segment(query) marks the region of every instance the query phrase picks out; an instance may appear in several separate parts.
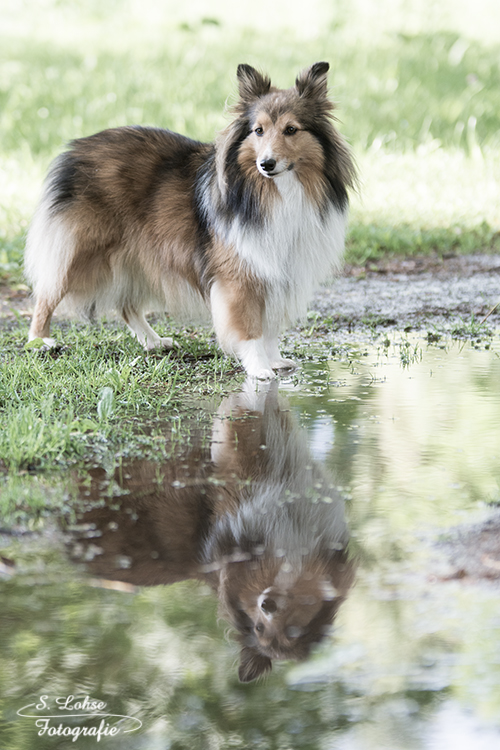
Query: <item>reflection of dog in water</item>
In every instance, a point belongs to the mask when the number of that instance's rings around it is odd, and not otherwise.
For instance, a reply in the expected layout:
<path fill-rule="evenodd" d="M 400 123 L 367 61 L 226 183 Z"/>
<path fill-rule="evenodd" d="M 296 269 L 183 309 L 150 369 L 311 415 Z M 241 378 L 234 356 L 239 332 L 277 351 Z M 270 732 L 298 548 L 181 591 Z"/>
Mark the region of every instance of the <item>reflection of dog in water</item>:
<path fill-rule="evenodd" d="M 84 558 L 92 575 L 142 585 L 166 584 L 190 578 L 206 581 L 218 594 L 222 614 L 236 628 L 241 649 L 240 680 L 249 682 L 271 669 L 273 659 L 303 659 L 326 634 L 352 582 L 354 571 L 346 549 L 348 537 L 342 501 L 323 469 L 311 460 L 304 433 L 289 412 L 280 407 L 275 386 L 257 393 L 254 386 L 225 400 L 215 421 L 210 456 L 200 445 L 191 445 L 187 452 L 158 469 L 158 463 L 140 461 L 116 472 L 117 491 L 106 505 L 86 512 L 80 519 L 83 531 L 73 548 L 75 556 Z M 94 472 L 90 489 L 86 487 L 85 495 L 93 499 L 100 495 L 105 474 Z"/>

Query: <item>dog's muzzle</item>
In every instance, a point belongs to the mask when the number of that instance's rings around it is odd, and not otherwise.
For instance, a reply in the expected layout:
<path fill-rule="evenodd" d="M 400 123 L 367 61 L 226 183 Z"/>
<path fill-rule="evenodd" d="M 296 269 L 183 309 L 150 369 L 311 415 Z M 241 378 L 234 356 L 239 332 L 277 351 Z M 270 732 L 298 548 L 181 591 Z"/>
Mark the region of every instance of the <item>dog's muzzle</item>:
<path fill-rule="evenodd" d="M 269 158 L 271 159 L 267 159 L 260 162 L 260 167 L 263 172 L 271 176 L 273 173 L 276 167 L 276 163 L 277 163 L 275 159 Z"/>

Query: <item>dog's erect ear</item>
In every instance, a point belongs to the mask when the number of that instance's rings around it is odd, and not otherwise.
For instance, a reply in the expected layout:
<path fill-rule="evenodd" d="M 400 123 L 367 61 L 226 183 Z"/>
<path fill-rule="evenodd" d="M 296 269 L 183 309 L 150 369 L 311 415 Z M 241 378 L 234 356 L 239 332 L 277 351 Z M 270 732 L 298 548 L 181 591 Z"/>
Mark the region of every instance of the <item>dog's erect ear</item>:
<path fill-rule="evenodd" d="M 258 653 L 257 651 L 250 647 L 243 647 L 241 651 L 240 658 L 241 659 L 238 674 L 240 681 L 245 683 L 250 682 L 256 679 L 272 669 L 272 663 L 271 659 Z"/>
<path fill-rule="evenodd" d="M 245 101 L 250 101 L 255 99 L 268 93 L 270 89 L 271 82 L 268 77 L 261 74 L 254 68 L 246 64 L 240 64 L 237 69 L 237 75 L 239 87 L 240 98 Z"/>
<path fill-rule="evenodd" d="M 327 76 L 329 69 L 329 63 L 325 62 L 318 62 L 300 73 L 296 80 L 296 87 L 300 95 L 304 97 L 319 98 L 326 98 L 327 94 Z"/>

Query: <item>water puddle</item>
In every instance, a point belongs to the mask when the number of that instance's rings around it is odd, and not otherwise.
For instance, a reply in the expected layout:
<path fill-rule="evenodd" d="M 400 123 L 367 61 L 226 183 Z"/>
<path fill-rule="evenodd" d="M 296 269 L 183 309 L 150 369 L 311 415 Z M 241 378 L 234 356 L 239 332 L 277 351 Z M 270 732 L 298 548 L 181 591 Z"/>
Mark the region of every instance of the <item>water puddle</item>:
<path fill-rule="evenodd" d="M 73 511 L 42 533 L 23 540 L 5 538 L 1 585 L 3 618 L 0 658 L 6 709 L 1 745 L 13 750 L 80 747 L 161 748 L 338 748 L 342 750 L 480 750 L 500 747 L 500 347 L 497 337 L 482 350 L 468 343 L 427 344 L 424 339 L 399 337 L 342 348 L 331 360 L 307 363 L 296 376 L 257 389 L 249 383 L 220 402 L 202 427 L 186 427 L 182 440 L 165 427 L 169 459 L 162 464 L 140 459 L 66 478 Z"/>

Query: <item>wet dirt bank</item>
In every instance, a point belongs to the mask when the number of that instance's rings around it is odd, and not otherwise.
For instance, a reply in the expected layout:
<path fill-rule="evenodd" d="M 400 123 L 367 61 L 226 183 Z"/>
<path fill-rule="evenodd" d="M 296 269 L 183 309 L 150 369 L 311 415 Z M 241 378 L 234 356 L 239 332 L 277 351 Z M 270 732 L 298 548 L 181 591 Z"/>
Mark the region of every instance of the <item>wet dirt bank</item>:
<path fill-rule="evenodd" d="M 496 509 L 487 513 L 487 517 L 481 522 L 461 525 L 450 530 L 444 539 L 433 542 L 433 550 L 436 555 L 436 567 L 431 577 L 431 581 L 440 582 L 459 580 L 465 585 L 481 583 L 486 583 L 500 590 L 500 510 Z"/>
<path fill-rule="evenodd" d="M 377 327 L 399 329 L 448 328 L 474 320 L 480 323 L 500 299 L 500 256 L 478 254 L 469 256 L 447 258 L 427 257 L 412 259 L 391 259 L 383 262 L 345 268 L 343 274 L 331 285 L 320 290 L 312 306 L 323 315 L 333 315 L 334 321 L 340 328 L 344 327 L 351 331 L 360 327 Z M 496 328 L 500 323 L 500 306 L 488 318 L 489 325 Z"/>

